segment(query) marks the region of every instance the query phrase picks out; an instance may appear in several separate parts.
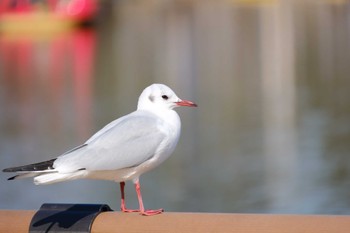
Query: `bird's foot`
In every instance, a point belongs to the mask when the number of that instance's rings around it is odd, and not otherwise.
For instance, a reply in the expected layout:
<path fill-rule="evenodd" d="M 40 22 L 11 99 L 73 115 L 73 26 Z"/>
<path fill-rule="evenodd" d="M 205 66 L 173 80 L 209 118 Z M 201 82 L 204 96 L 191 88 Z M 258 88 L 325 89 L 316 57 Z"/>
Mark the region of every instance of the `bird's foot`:
<path fill-rule="evenodd" d="M 148 210 L 140 211 L 140 214 L 146 216 L 150 216 L 160 214 L 165 211 L 163 209 L 159 209 L 157 210 Z"/>
<path fill-rule="evenodd" d="M 133 213 L 138 212 L 142 215 L 146 216 L 150 216 L 160 214 L 165 211 L 163 209 L 153 210 L 142 210 L 144 211 L 137 209 L 133 209 L 121 208 L 121 211 L 125 213 Z"/>
<path fill-rule="evenodd" d="M 142 212 L 138 209 L 133 209 L 121 208 L 121 211 L 125 213 L 129 213 Z"/>

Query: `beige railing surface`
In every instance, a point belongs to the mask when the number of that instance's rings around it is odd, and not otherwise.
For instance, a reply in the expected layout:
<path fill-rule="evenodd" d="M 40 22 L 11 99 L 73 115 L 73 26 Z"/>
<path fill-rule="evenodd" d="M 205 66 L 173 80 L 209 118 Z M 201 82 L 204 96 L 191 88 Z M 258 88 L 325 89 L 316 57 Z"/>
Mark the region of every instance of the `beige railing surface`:
<path fill-rule="evenodd" d="M 122 232 L 126 233 L 131 232 L 164 232 L 171 233 L 180 232 L 185 233 L 194 232 L 244 232 L 251 233 L 256 232 L 263 233 L 267 232 L 272 233 L 350 233 L 350 216 L 338 215 L 286 215 L 252 214 L 234 214 L 212 213 L 180 213 L 166 212 L 159 215 L 147 217 L 133 213 L 128 214 L 117 212 L 104 212 L 97 216 L 92 226 L 92 233 L 103 232 Z M 0 210 L 0 232 L 12 233 L 13 232 L 19 233 L 28 231 L 31 220 L 36 211 Z"/>

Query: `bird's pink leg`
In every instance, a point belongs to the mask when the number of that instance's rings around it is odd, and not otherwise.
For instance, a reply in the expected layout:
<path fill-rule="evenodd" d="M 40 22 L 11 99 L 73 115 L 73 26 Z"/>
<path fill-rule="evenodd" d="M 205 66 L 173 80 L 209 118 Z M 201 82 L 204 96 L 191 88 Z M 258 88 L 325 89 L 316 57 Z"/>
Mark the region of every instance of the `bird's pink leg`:
<path fill-rule="evenodd" d="M 149 216 L 159 214 L 163 212 L 164 211 L 163 209 L 153 210 L 145 210 L 144 207 L 141 192 L 140 184 L 138 180 L 135 183 L 135 188 L 136 190 L 139 203 L 140 210 L 139 210 L 142 215 Z"/>
<path fill-rule="evenodd" d="M 121 198 L 121 211 L 126 213 L 135 212 L 140 212 L 140 210 L 128 209 L 126 208 L 125 201 L 125 191 L 124 193 L 125 182 L 120 182 Z"/>

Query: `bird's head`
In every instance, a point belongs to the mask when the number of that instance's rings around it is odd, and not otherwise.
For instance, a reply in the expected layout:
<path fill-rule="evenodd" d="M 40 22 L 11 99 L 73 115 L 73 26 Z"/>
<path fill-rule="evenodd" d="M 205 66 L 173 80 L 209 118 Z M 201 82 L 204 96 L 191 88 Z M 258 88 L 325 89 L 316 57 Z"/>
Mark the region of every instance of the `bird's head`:
<path fill-rule="evenodd" d="M 138 101 L 138 105 L 137 109 L 140 110 L 165 109 L 163 110 L 169 109 L 167 110 L 172 109 L 176 107 L 183 106 L 194 107 L 198 106 L 196 104 L 190 101 L 181 99 L 167 86 L 163 84 L 153 84 L 144 89 L 140 96 Z"/>

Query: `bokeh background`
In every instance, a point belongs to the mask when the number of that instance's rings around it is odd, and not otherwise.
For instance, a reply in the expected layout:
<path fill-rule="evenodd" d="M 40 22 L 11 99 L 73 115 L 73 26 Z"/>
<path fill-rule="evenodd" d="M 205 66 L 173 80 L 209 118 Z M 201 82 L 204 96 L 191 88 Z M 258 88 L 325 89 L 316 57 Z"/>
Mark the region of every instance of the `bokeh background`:
<path fill-rule="evenodd" d="M 350 214 L 350 2 L 343 0 L 165 0 L 106 0 L 97 2 L 98 9 L 90 27 L 44 33 L 40 32 L 28 33 L 0 32 L 0 169 L 51 159 L 84 142 L 95 132 L 114 119 L 135 110 L 138 97 L 142 90 L 151 83 L 163 83 L 168 85 L 182 98 L 192 100 L 200 106 L 195 109 L 178 109 L 182 122 L 182 135 L 173 156 L 158 168 L 140 177 L 146 208 L 163 208 L 167 211 L 318 214 Z M 6 181 L 11 174 L 0 173 L 0 209 L 38 209 L 42 203 L 106 203 L 118 211 L 120 202 L 119 185 L 109 181 L 82 180 L 36 187 L 31 179 Z M 137 199 L 132 183 L 127 183 L 127 205 L 132 208 L 137 208 Z M 43 1 L 31 1 L 38 5 Z"/>

